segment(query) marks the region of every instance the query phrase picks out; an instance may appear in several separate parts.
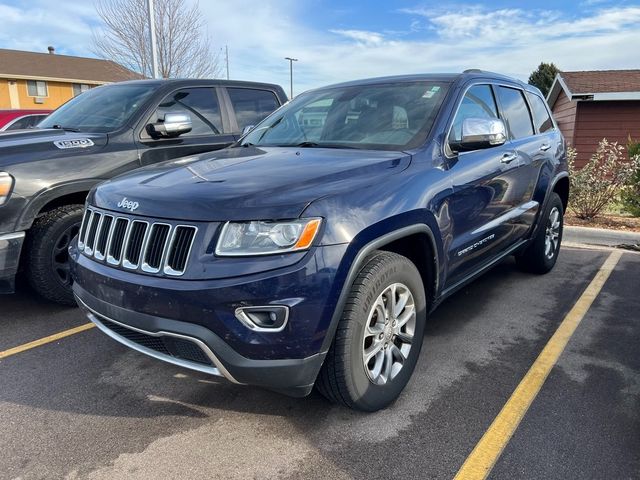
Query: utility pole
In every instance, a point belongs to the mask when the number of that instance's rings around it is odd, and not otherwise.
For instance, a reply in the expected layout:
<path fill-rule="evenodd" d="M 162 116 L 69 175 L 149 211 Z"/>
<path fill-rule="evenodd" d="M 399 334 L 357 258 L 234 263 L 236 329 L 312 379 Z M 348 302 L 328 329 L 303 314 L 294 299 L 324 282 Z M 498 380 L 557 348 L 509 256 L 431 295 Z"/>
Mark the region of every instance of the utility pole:
<path fill-rule="evenodd" d="M 290 64 L 290 99 L 293 99 L 293 63 L 294 61 L 298 61 L 298 59 L 289 57 L 285 57 L 285 60 L 288 60 Z"/>
<path fill-rule="evenodd" d="M 226 70 L 226 78 L 228 81 L 230 77 L 229 74 L 229 60 L 228 45 L 225 45 L 225 52 Z"/>
<path fill-rule="evenodd" d="M 155 20 L 154 7 L 154 0 L 147 0 L 148 12 L 149 22 L 148 20 L 149 28 L 150 43 L 151 55 L 151 60 L 152 74 L 153 78 L 159 78 L 158 68 L 158 64 L 156 42 Z"/>

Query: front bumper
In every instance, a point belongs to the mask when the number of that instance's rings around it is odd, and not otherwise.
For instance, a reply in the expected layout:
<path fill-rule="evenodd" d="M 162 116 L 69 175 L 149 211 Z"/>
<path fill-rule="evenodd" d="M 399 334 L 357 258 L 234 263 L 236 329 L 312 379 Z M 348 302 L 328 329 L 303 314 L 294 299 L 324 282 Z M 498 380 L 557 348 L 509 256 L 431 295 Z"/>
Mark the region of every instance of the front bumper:
<path fill-rule="evenodd" d="M 0 235 L 0 294 L 14 293 L 15 283 L 15 276 L 18 270 L 20 255 L 25 236 L 25 232 L 13 232 L 15 233 L 4 234 Z"/>
<path fill-rule="evenodd" d="M 299 359 L 265 360 L 257 360 L 244 357 L 235 351 L 223 340 L 211 331 L 200 325 L 127 310 L 121 307 L 109 304 L 91 295 L 76 283 L 73 287 L 77 302 L 88 318 L 110 337 L 131 348 L 158 359 L 183 367 L 213 375 L 224 377 L 233 383 L 260 386 L 292 396 L 300 397 L 309 394 L 326 355 L 326 352 Z"/>
<path fill-rule="evenodd" d="M 260 386 L 294 396 L 309 394 L 326 354 L 323 343 L 330 329 L 331 321 L 344 278 L 340 268 L 347 245 L 333 245 L 314 249 L 299 263 L 277 270 L 225 279 L 189 280 L 156 277 L 120 270 L 94 261 L 72 247 L 70 251 L 76 299 L 87 315 L 100 329 L 116 340 L 138 351 L 173 364 L 224 377 L 233 382 Z M 284 328 L 268 332 L 251 330 L 235 316 L 236 308 L 253 306 L 286 305 L 289 310 L 289 319 Z"/>

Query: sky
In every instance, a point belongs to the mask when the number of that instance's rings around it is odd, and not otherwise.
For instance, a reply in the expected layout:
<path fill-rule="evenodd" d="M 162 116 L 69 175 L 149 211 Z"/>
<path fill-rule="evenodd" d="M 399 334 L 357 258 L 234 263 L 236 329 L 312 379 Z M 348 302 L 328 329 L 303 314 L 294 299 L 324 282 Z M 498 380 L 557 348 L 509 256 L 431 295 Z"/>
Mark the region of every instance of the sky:
<path fill-rule="evenodd" d="M 640 68 L 640 2 L 597 0 L 543 2 L 534 0 L 526 2 L 495 0 L 488 2 L 379 1 L 295 0 L 201 0 L 199 4 L 214 49 L 229 48 L 230 77 L 234 79 L 279 83 L 289 90 L 289 62 L 283 59 L 288 56 L 300 59 L 294 65 L 294 94 L 307 89 L 342 81 L 386 75 L 433 72 L 458 72 L 468 68 L 481 68 L 513 76 L 525 80 L 541 61 L 553 62 L 562 70 L 582 70 Z M 92 33 L 102 28 L 91 0 L 0 0 L 0 47 L 43 52 L 52 44 L 60 54 L 94 56 L 91 45 Z"/>

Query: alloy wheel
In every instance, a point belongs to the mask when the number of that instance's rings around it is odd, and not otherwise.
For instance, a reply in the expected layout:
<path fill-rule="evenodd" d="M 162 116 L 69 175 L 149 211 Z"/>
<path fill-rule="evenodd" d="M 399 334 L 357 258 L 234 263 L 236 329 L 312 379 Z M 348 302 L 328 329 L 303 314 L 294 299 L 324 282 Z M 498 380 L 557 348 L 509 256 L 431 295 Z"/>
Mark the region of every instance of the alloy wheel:
<path fill-rule="evenodd" d="M 557 251 L 558 250 L 561 224 L 560 219 L 560 210 L 554 206 L 550 212 L 545 234 L 545 256 L 549 259 L 553 258 Z"/>
<path fill-rule="evenodd" d="M 394 283 L 386 288 L 378 297 L 370 311 L 364 331 L 362 358 L 367 376 L 371 382 L 377 385 L 384 385 L 398 375 L 407 360 L 412 346 L 416 323 L 416 309 L 413 295 L 407 286 L 401 283 Z"/>

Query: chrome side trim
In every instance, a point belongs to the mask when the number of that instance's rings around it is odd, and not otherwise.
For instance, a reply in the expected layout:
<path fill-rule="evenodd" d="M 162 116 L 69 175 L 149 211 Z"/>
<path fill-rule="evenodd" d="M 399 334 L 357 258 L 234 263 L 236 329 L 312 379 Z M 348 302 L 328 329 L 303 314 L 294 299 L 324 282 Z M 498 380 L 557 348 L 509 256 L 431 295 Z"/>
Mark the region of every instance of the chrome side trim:
<path fill-rule="evenodd" d="M 128 325 L 113 319 L 97 312 L 92 309 L 76 295 L 74 295 L 76 300 L 86 311 L 87 317 L 102 331 L 113 339 L 121 343 L 130 348 L 162 361 L 193 370 L 217 376 L 222 376 L 233 383 L 240 384 L 228 371 L 206 344 L 197 338 L 166 331 L 151 332 Z M 119 335 L 100 322 L 99 317 L 103 317 L 107 320 L 122 327 L 136 332 L 155 337 L 167 336 L 186 340 L 196 344 L 207 356 L 216 367 L 210 367 L 163 354 L 133 342 Z"/>
<path fill-rule="evenodd" d="M 252 305 L 245 307 L 240 307 L 235 310 L 235 317 L 246 327 L 251 330 L 256 332 L 273 333 L 283 332 L 288 323 L 290 308 L 286 305 Z M 276 307 L 281 308 L 285 308 L 285 319 L 282 325 L 277 328 L 269 328 L 261 327 L 252 322 L 244 311 L 246 307 L 254 309 L 258 309 L 263 308 L 268 310 Z"/>
<path fill-rule="evenodd" d="M 495 228 L 501 225 L 522 215 L 528 211 L 538 207 L 540 202 L 534 201 L 530 201 L 511 210 L 497 218 L 485 224 L 473 231 L 472 230 L 472 235 L 480 234 L 486 232 Z"/>
<path fill-rule="evenodd" d="M 0 241 L 6 241 L 13 240 L 22 239 L 26 236 L 24 231 L 21 232 L 15 232 L 7 234 L 0 235 Z"/>

